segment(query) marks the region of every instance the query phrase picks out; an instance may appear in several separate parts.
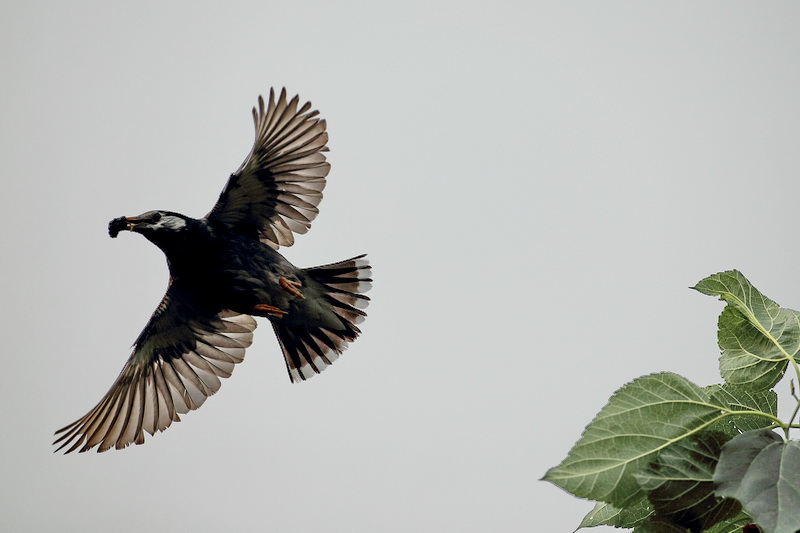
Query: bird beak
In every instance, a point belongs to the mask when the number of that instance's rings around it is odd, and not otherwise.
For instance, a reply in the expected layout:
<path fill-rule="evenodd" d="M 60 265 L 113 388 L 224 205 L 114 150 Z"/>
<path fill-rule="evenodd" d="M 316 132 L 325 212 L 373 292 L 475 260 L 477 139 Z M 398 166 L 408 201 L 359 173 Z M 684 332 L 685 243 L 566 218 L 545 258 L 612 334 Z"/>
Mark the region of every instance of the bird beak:
<path fill-rule="evenodd" d="M 112 238 L 116 238 L 120 231 L 134 231 L 136 227 L 142 220 L 136 217 L 118 217 L 109 222 L 109 234 Z"/>

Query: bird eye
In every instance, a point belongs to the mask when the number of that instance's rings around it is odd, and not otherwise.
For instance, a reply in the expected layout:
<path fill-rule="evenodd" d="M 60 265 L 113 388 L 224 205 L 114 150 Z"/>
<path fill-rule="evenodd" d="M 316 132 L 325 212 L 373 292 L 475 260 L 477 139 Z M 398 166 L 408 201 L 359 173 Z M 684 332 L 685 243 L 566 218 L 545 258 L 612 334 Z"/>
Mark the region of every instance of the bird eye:
<path fill-rule="evenodd" d="M 158 222 L 161 218 L 162 214 L 157 212 L 152 215 L 152 221 L 154 222 Z"/>

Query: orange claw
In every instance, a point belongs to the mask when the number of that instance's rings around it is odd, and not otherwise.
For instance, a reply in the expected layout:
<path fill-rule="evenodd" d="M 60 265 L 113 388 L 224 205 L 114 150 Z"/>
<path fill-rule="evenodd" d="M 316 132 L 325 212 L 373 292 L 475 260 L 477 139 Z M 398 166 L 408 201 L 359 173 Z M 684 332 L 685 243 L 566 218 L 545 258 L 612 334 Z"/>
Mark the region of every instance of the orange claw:
<path fill-rule="evenodd" d="M 254 311 L 278 318 L 282 318 L 287 312 L 273 306 L 265 304 L 258 304 L 254 306 Z"/>
<path fill-rule="evenodd" d="M 299 298 L 304 299 L 303 294 L 297 289 L 303 285 L 298 282 L 291 281 L 281 276 L 278 281 L 281 287 L 288 292 L 293 295 Z"/>

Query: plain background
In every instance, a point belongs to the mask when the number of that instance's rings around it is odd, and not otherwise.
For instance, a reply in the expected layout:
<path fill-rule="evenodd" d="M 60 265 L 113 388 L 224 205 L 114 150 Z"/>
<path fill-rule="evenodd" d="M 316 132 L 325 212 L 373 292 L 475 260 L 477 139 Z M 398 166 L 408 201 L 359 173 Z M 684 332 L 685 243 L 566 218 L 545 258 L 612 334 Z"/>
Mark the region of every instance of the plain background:
<path fill-rule="evenodd" d="M 800 7 L 793 2 L 224 2 L 5 2 L 0 3 L 0 206 L 2 337 L 0 528 L 4 531 L 255 531 L 398 532 L 572 531 L 591 506 L 538 479 L 562 458 L 615 389 L 639 375 L 671 369 L 702 385 L 717 382 L 715 325 L 722 304 L 687 288 L 711 273 L 737 267 L 762 291 L 787 307 L 800 307 L 797 242 Z M 364 334 L 332 368 L 305 384 L 291 385 L 270 326 L 262 321 L 246 359 L 214 398 L 145 445 L 101 454 L 52 454 L 52 432 L 87 412 L 109 387 L 167 284 L 162 252 L 136 234 L 107 238 L 108 220 L 159 208 L 201 217 L 212 207 L 229 173 L 237 168 L 253 142 L 250 108 L 273 85 L 312 101 L 329 123 L 332 170 L 320 214 L 309 233 L 283 252 L 297 265 L 310 266 L 369 252 L 376 280 Z"/>

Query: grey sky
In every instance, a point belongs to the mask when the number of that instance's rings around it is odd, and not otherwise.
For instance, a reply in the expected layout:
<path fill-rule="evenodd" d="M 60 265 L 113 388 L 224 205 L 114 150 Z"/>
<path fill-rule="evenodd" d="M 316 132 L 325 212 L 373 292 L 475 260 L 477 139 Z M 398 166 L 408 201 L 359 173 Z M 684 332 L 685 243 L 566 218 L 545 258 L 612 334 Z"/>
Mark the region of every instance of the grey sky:
<path fill-rule="evenodd" d="M 702 385 L 717 381 L 715 327 L 721 304 L 686 288 L 710 273 L 737 267 L 764 293 L 788 307 L 800 308 L 794 223 L 798 194 L 800 8 L 795 3 L 695 2 L 323 2 L 131 3 L 5 1 L 0 8 L 0 153 L 4 382 L 0 395 L 4 442 L 0 464 L 0 530 L 7 531 L 315 531 L 343 532 L 474 531 L 571 531 L 592 506 L 536 479 L 560 460 L 616 387 L 641 374 L 671 369 Z M 161 251 L 136 234 L 108 239 L 107 221 L 159 207 L 202 217 L 252 146 L 251 107 L 273 85 L 312 102 L 329 124 L 332 169 L 318 219 L 285 255 L 305 267 L 369 252 L 376 279 L 363 336 L 323 376 L 292 386 L 270 326 L 262 320 L 245 361 L 204 406 L 141 447 L 63 457 L 52 453 L 52 432 L 81 416 L 101 398 L 127 359 L 130 345 L 163 295 L 168 275 Z"/>

